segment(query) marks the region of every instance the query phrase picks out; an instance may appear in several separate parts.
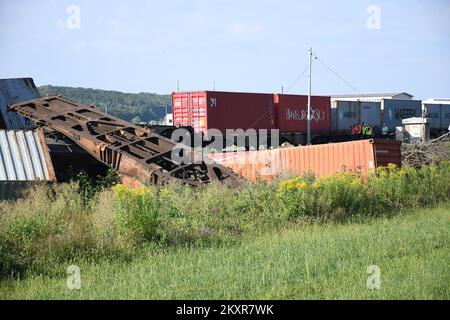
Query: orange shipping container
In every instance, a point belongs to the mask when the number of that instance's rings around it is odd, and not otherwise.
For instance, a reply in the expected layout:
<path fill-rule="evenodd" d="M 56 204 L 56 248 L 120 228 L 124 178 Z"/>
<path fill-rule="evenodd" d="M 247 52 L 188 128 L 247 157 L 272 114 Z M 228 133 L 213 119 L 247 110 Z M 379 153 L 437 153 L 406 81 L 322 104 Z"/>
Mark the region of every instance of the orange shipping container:
<path fill-rule="evenodd" d="M 318 178 L 329 176 L 344 170 L 356 172 L 357 171 L 367 176 L 371 172 L 378 166 L 385 166 L 391 162 L 401 167 L 401 143 L 398 141 L 380 140 L 361 140 L 348 142 L 297 147 L 283 148 L 272 150 L 226 153 L 221 153 L 210 155 L 216 161 L 230 168 L 240 175 L 251 181 L 255 181 L 259 178 L 267 180 L 275 177 L 283 173 L 290 173 L 301 175 L 309 171 L 313 171 Z"/>

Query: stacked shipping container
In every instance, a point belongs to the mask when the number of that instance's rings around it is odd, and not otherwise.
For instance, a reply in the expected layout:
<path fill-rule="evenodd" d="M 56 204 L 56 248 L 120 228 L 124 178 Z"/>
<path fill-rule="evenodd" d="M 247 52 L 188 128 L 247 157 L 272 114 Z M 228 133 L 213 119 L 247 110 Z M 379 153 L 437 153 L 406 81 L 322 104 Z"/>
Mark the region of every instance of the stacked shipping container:
<path fill-rule="evenodd" d="M 403 119 L 419 117 L 423 116 L 422 115 L 422 110 L 421 101 L 417 100 L 401 100 L 383 99 L 381 102 L 381 108 L 383 111 L 383 120 L 387 127 L 392 131 L 397 127 L 401 127 Z"/>
<path fill-rule="evenodd" d="M 201 132 L 205 133 L 209 129 L 219 129 L 224 135 L 226 129 L 242 129 L 246 130 L 252 128 L 256 130 L 263 129 L 269 130 L 274 128 L 274 100 L 272 94 L 242 93 L 203 91 L 197 92 L 178 92 L 172 94 L 172 98 L 174 125 L 179 126 L 192 126 L 196 132 Z"/>
<path fill-rule="evenodd" d="M 332 131 L 350 131 L 355 126 L 364 122 L 373 127 L 381 127 L 381 106 L 380 102 L 347 101 L 335 100 L 337 101 L 333 101 L 332 112 L 333 116 Z"/>
<path fill-rule="evenodd" d="M 307 128 L 307 103 L 308 97 L 301 95 L 282 95 L 278 94 L 274 96 L 276 112 L 276 126 L 282 133 L 297 132 L 305 132 Z M 322 96 L 311 96 L 311 132 L 316 133 L 326 132 L 330 131 L 331 125 L 330 102 L 330 98 Z"/>
<path fill-rule="evenodd" d="M 200 91 L 196 92 L 177 92 L 172 94 L 172 99 L 174 123 L 177 126 L 192 126 L 196 132 L 205 132 L 209 129 L 219 129 L 224 135 L 226 129 L 242 129 L 246 130 L 252 128 L 256 130 L 265 129 L 279 129 L 281 133 L 305 132 L 307 124 L 307 96 L 297 95 L 280 95 L 251 93 L 215 92 L 209 91 Z M 312 109 L 312 120 L 311 124 L 312 132 L 328 132 L 331 128 L 330 97 L 313 96 L 311 101 Z"/>
<path fill-rule="evenodd" d="M 423 102 L 423 109 L 425 114 L 430 121 L 430 130 L 440 130 L 445 131 L 449 129 L 450 123 L 450 104 L 436 103 L 429 103 Z"/>
<path fill-rule="evenodd" d="M 192 126 L 196 132 L 206 133 L 207 129 L 217 129 L 226 135 L 226 129 L 253 129 L 257 131 L 261 129 L 279 129 L 281 141 L 288 141 L 295 145 L 304 143 L 307 125 L 307 96 L 299 95 L 244 93 L 205 91 L 177 92 L 172 94 L 174 118 L 174 125 L 179 126 Z M 330 97 L 322 96 L 312 96 L 311 130 L 313 137 L 313 141 L 319 142 L 339 141 L 351 139 L 351 129 L 357 125 L 364 122 L 373 127 L 382 128 L 385 124 L 391 132 L 401 125 L 403 119 L 422 116 L 422 103 L 418 100 L 383 99 L 379 101 L 364 101 L 334 100 L 330 103 Z M 431 104 L 424 103 L 423 108 L 431 122 L 431 129 L 441 131 L 446 130 L 450 124 L 450 106 L 445 104 Z"/>

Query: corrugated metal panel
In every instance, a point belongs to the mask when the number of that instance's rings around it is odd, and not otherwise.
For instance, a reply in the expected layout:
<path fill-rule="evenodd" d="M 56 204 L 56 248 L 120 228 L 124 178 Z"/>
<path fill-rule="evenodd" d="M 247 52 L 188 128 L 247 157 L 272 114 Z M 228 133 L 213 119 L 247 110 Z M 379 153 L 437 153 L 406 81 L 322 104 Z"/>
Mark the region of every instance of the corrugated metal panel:
<path fill-rule="evenodd" d="M 252 181 L 257 181 L 259 178 L 264 179 L 271 179 L 283 173 L 290 173 L 301 175 L 309 171 L 314 172 L 317 177 L 325 177 L 340 172 L 344 169 L 348 171 L 357 171 L 367 175 L 376 168 L 377 165 L 385 165 L 390 162 L 401 165 L 401 160 L 400 143 L 395 141 L 379 140 L 363 140 L 357 141 L 300 147 L 286 148 L 271 150 L 216 154 L 211 155 L 210 157 L 222 164 L 230 168 L 240 175 Z"/>
<path fill-rule="evenodd" d="M 173 123 L 178 126 L 192 126 L 196 132 L 205 132 L 207 129 L 207 117 L 206 113 L 207 109 L 207 93 L 203 91 L 197 92 L 173 93 L 172 96 L 173 118 Z"/>
<path fill-rule="evenodd" d="M 42 131 L 38 130 L 34 131 L 0 130 L 0 181 L 37 181 L 41 180 L 52 181 L 56 181 L 55 175 L 46 143 Z"/>
<path fill-rule="evenodd" d="M 22 102 L 41 97 L 32 79 L 30 78 L 18 78 L 16 79 L 0 79 L 0 129 L 11 129 L 15 130 L 30 129 L 34 129 L 35 127 L 32 121 L 21 116 L 14 112 L 8 110 L 8 105 Z"/>

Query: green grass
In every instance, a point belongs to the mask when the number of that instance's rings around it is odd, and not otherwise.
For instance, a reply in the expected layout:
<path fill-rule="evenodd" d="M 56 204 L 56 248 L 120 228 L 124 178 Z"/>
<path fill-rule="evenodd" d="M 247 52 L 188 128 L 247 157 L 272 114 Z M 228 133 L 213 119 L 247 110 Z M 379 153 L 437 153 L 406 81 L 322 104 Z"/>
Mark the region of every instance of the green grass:
<path fill-rule="evenodd" d="M 158 253 L 148 250 L 129 262 L 109 260 L 101 260 L 97 262 L 77 261 L 54 267 L 56 274 L 37 276 L 33 273 L 26 274 L 23 280 L 3 280 L 0 284 L 0 298 L 7 299 L 450 299 L 450 202 L 435 209 L 417 210 L 400 214 L 393 218 L 374 218 L 362 223 L 334 224 L 298 224 L 274 233 L 267 233 L 263 236 L 243 238 L 240 244 L 216 248 L 167 249 Z M 66 288 L 65 268 L 72 263 L 81 267 L 82 290 L 70 290 Z M 378 265 L 381 269 L 381 289 L 371 291 L 366 288 L 366 282 L 369 275 L 366 271 L 369 265 Z"/>

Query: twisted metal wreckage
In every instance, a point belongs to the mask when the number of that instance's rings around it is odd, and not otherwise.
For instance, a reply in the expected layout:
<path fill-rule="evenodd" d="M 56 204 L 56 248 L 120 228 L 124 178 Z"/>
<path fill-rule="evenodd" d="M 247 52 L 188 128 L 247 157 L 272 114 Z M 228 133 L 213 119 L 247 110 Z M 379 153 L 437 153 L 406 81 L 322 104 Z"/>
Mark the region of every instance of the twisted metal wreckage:
<path fill-rule="evenodd" d="M 161 184 L 171 181 L 175 181 L 194 186 L 212 182 L 219 182 L 232 187 L 236 187 L 242 183 L 242 178 L 229 169 L 215 162 L 207 163 L 191 148 L 185 146 L 181 147 L 178 143 L 149 130 L 139 127 L 100 111 L 93 106 L 86 105 L 71 101 L 60 96 L 40 98 L 12 105 L 10 109 L 27 118 L 35 121 L 37 126 L 44 126 L 61 133 L 69 138 L 101 162 L 117 170 L 120 174 L 134 178 L 145 184 Z M 179 152 L 187 152 L 189 157 L 192 161 L 188 163 L 180 163 L 172 159 L 172 151 Z"/>

